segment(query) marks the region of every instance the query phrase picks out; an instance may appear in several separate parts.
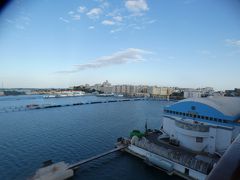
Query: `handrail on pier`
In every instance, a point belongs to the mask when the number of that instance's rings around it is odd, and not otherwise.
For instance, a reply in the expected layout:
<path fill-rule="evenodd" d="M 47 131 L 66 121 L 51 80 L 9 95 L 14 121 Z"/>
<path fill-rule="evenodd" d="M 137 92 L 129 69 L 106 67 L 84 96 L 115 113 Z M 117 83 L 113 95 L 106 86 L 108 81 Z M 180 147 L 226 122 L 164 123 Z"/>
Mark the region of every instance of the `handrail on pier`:
<path fill-rule="evenodd" d="M 80 166 L 81 165 L 86 163 L 97 159 L 112 153 L 123 149 L 127 147 L 127 145 L 121 145 L 117 147 L 104 153 L 102 153 L 100 154 L 87 159 L 82 160 L 69 166 L 68 169 L 74 169 L 74 170 L 79 168 Z"/>

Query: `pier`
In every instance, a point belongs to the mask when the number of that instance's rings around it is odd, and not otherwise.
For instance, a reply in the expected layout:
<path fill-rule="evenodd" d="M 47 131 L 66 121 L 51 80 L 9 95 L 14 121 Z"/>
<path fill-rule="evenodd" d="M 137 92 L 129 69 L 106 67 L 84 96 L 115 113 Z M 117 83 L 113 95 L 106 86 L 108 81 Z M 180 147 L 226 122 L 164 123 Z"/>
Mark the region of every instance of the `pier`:
<path fill-rule="evenodd" d="M 74 176 L 74 172 L 78 169 L 79 169 L 81 165 L 85 164 L 92 161 L 108 155 L 113 153 L 124 149 L 127 148 L 128 145 L 120 142 L 117 145 L 117 147 L 113 149 L 108 151 L 94 156 L 80 161 L 73 164 L 68 164 L 64 162 L 52 163 L 51 160 L 44 163 L 43 167 L 37 170 L 34 176 L 29 179 L 33 180 L 62 180 L 70 178 Z"/>
<path fill-rule="evenodd" d="M 68 169 L 72 169 L 76 170 L 77 169 L 82 165 L 89 162 L 100 158 L 110 154 L 121 150 L 127 147 L 126 145 L 121 145 L 113 149 L 108 151 L 95 156 L 89 158 L 84 160 L 82 160 L 76 163 L 69 166 Z"/>

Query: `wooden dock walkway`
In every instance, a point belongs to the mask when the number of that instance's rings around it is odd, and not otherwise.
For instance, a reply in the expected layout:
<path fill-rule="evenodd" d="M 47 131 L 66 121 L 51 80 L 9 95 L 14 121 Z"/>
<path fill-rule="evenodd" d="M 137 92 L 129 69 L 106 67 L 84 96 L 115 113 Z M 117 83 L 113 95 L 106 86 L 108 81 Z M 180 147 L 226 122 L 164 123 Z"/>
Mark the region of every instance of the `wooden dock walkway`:
<path fill-rule="evenodd" d="M 69 166 L 68 169 L 74 169 L 74 170 L 79 168 L 81 165 L 86 163 L 97 159 L 112 153 L 118 151 L 119 151 L 127 147 L 126 145 L 122 145 L 120 146 L 119 146 L 113 149 L 108 151 L 95 156 L 91 157 L 87 159 L 82 160 Z"/>

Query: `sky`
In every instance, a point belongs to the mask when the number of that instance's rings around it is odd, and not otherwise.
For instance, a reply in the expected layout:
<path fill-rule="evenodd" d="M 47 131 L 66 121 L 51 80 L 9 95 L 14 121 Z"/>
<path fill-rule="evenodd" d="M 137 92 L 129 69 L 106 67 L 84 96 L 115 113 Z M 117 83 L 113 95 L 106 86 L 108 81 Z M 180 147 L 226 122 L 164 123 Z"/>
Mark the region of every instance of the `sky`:
<path fill-rule="evenodd" d="M 3 87 L 8 88 L 26 87 L 33 88 L 67 87 L 86 83 L 91 84 L 100 83 L 106 80 L 113 84 L 123 84 L 189 87 L 195 88 L 208 86 L 213 87 L 217 90 L 240 88 L 240 0 L 110 0 L 43 0 L 39 1 L 21 0 L 15 0 L 6 7 L 0 14 L 0 81 Z"/>

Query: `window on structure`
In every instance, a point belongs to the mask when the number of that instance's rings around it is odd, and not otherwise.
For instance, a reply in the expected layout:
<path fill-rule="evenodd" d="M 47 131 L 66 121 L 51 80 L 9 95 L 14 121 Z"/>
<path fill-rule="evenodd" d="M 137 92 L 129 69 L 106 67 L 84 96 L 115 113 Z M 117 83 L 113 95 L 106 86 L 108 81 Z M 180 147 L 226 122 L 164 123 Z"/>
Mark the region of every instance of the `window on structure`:
<path fill-rule="evenodd" d="M 214 121 L 217 121 L 217 118 L 214 118 Z"/>
<path fill-rule="evenodd" d="M 202 143 L 203 141 L 203 137 L 196 137 L 196 142 L 198 143 Z"/>
<path fill-rule="evenodd" d="M 210 120 L 213 120 L 212 116 L 211 118 L 210 116 Z"/>
<path fill-rule="evenodd" d="M 198 116 L 194 115 L 192 116 L 195 118 Z"/>
<path fill-rule="evenodd" d="M 197 117 L 197 118 L 201 118 L 199 114 Z"/>
<path fill-rule="evenodd" d="M 222 122 L 222 119 L 218 119 L 219 122 Z"/>
<path fill-rule="evenodd" d="M 201 116 L 201 119 L 204 119 L 204 116 Z"/>
<path fill-rule="evenodd" d="M 195 106 L 191 106 L 192 111 L 193 110 L 196 110 L 196 107 Z"/>
<path fill-rule="evenodd" d="M 210 118 L 206 116 L 205 119 L 208 120 Z"/>
<path fill-rule="evenodd" d="M 183 116 L 186 116 L 185 112 L 184 114 L 183 112 Z"/>
<path fill-rule="evenodd" d="M 186 116 L 189 116 L 188 112 L 187 114 L 186 112 Z"/>
<path fill-rule="evenodd" d="M 179 114 L 177 111 L 176 114 Z"/>
<path fill-rule="evenodd" d="M 170 113 L 172 113 L 171 109 L 169 112 Z"/>
<path fill-rule="evenodd" d="M 189 169 L 187 168 L 185 168 L 185 172 L 183 172 L 187 175 L 189 175 Z"/>
<path fill-rule="evenodd" d="M 223 120 L 223 123 L 228 123 L 228 121 L 227 120 Z"/>
<path fill-rule="evenodd" d="M 182 112 L 179 112 L 180 115 L 182 115 Z"/>

